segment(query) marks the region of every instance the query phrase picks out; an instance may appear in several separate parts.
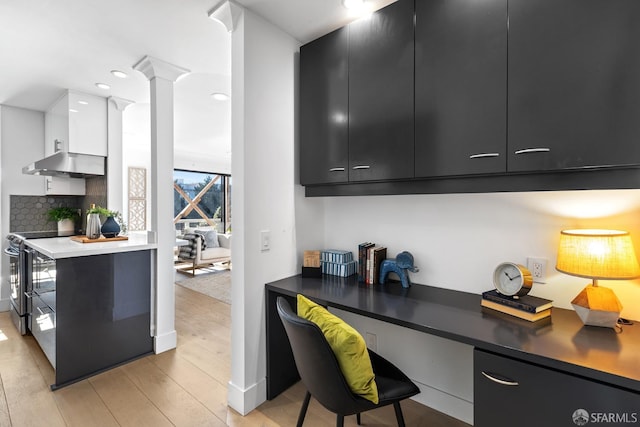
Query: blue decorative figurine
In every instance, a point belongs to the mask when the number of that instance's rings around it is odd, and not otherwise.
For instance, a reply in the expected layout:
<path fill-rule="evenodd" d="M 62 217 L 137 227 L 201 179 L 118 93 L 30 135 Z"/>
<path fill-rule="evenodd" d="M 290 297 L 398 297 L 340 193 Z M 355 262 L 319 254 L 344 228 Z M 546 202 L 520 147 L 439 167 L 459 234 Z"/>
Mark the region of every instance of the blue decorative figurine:
<path fill-rule="evenodd" d="M 419 268 L 414 266 L 414 259 L 411 253 L 404 251 L 397 255 L 395 259 L 387 259 L 382 261 L 380 269 L 380 283 L 385 284 L 388 273 L 393 272 L 399 276 L 401 280 L 403 288 L 409 288 L 411 284 L 408 273 L 408 271 L 415 272 L 419 271 Z"/>

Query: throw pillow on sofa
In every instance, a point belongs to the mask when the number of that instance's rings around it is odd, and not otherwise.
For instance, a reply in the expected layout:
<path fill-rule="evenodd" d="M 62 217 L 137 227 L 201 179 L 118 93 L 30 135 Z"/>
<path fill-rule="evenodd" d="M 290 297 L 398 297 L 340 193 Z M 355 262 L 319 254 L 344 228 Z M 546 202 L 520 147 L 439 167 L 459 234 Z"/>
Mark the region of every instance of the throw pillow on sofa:
<path fill-rule="evenodd" d="M 208 230 L 208 229 L 202 230 L 204 229 L 195 229 L 195 233 L 202 235 L 207 248 L 212 248 L 219 247 L 217 232 L 215 229 Z"/>

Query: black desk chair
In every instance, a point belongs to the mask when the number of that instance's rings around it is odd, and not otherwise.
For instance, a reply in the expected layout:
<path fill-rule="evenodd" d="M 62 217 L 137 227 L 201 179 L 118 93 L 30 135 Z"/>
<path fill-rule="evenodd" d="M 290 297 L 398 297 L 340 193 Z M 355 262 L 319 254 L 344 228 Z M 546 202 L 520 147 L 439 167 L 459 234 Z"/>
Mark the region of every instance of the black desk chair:
<path fill-rule="evenodd" d="M 337 427 L 343 427 L 344 416 L 357 414 L 357 421 L 360 425 L 360 413 L 393 403 L 399 427 L 405 427 L 400 401 L 417 394 L 421 391 L 407 376 L 390 362 L 370 350 L 369 351 L 378 390 L 379 403 L 375 404 L 368 400 L 352 393 L 343 375 L 333 351 L 326 340 L 320 328 L 315 324 L 296 315 L 285 298 L 277 297 L 277 309 L 289 339 L 298 371 L 307 391 L 298 419 L 297 427 L 302 427 L 311 396 L 317 399 L 325 408 L 337 414 Z"/>

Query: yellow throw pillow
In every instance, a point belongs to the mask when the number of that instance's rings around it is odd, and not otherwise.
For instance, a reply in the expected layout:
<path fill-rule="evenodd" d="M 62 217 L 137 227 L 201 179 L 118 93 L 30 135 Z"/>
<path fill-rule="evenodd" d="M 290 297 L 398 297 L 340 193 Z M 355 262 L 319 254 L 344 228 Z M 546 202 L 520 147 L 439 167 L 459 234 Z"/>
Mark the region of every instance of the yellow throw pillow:
<path fill-rule="evenodd" d="M 336 357 L 343 374 L 353 393 L 371 401 L 376 404 L 379 402 L 377 386 L 366 344 L 362 336 L 352 327 L 336 316 L 332 314 L 323 307 L 301 295 L 297 294 L 297 315 L 310 321 L 319 326 L 328 342 Z"/>

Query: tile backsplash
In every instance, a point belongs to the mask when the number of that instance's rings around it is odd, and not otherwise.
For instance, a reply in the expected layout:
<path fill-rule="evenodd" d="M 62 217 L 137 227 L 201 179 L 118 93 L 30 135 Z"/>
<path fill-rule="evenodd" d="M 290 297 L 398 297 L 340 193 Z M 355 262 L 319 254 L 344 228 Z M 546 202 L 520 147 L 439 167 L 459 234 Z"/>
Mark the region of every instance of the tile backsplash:
<path fill-rule="evenodd" d="M 11 232 L 32 231 L 57 231 L 57 223 L 48 220 L 47 213 L 49 209 L 56 207 L 68 207 L 81 209 L 84 197 L 82 196 L 30 196 L 10 195 L 10 218 L 9 229 Z M 77 229 L 81 228 L 81 224 L 76 224 Z"/>

